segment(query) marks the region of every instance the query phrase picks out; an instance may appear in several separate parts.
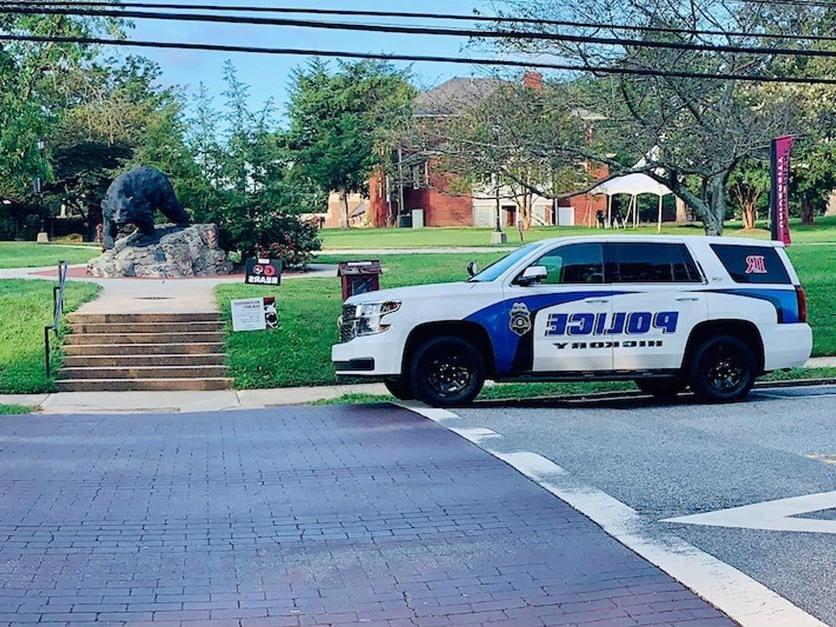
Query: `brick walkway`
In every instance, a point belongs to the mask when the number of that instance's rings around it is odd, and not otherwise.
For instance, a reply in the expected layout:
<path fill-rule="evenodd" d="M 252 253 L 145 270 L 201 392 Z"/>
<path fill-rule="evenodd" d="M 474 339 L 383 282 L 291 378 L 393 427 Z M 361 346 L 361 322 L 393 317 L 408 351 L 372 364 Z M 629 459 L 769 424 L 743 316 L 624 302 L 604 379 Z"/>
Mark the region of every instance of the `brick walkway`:
<path fill-rule="evenodd" d="M 3 417 L 0 432 L 0 623 L 203 625 L 361 624 L 366 625 L 561 624 L 625 625 L 644 624 L 730 624 L 717 611 L 602 532 L 598 527 L 505 465 L 441 427 L 404 410 L 382 407 L 298 407 L 229 413 L 161 416 Z"/>

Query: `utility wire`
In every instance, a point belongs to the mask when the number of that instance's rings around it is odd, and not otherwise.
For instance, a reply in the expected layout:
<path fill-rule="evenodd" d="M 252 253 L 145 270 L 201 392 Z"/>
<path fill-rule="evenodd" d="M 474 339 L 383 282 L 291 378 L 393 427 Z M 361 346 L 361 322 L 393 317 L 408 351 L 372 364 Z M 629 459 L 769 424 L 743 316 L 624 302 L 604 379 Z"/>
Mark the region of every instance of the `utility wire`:
<path fill-rule="evenodd" d="M 713 73 L 621 67 L 562 64 L 520 60 L 489 58 L 470 58 L 428 55 L 416 55 L 354 52 L 344 51 L 262 47 L 220 44 L 112 39 L 92 37 L 46 36 L 0 34 L 0 42 L 70 43 L 187 50 L 251 53 L 279 55 L 417 62 L 428 62 L 522 68 L 534 68 L 565 71 L 575 71 L 617 75 L 724 80 L 736 80 L 752 82 L 815 84 L 836 85 L 836 78 L 763 75 L 755 74 Z"/>
<path fill-rule="evenodd" d="M 86 0 L 75 2 L 48 0 L 28 0 L 24 2 L 6 3 L 15 6 L 56 6 L 93 7 L 119 9 L 126 8 L 194 10 L 203 10 L 217 12 L 236 12 L 323 15 L 328 16 L 418 19 L 460 21 L 499 24 L 517 24 L 541 27 L 548 26 L 639 32 L 652 32 L 688 36 L 758 37 L 763 39 L 819 41 L 836 41 L 836 36 L 748 32 L 682 28 L 606 23 L 593 23 L 577 21 L 513 17 L 420 12 L 282 7 L 252 6 L 248 7 L 206 4 L 183 4 L 160 2 L 123 2 L 118 4 L 100 0 Z M 762 2 L 777 0 L 748 0 Z"/>
<path fill-rule="evenodd" d="M 836 50 L 787 48 L 663 41 L 538 32 L 521 33 L 516 31 L 442 28 L 435 27 L 342 22 L 330 22 L 315 20 L 283 18 L 270 18 L 204 14 L 199 14 L 68 8 L 33 8 L 16 5 L 12 8 L 0 3 L 0 13 L 25 14 L 71 15 L 161 20 L 279 26 L 317 29 L 406 34 L 429 36 L 465 37 L 520 40 L 552 41 L 566 43 L 592 44 L 613 46 L 705 52 L 716 52 L 755 55 L 771 55 L 836 58 Z"/>

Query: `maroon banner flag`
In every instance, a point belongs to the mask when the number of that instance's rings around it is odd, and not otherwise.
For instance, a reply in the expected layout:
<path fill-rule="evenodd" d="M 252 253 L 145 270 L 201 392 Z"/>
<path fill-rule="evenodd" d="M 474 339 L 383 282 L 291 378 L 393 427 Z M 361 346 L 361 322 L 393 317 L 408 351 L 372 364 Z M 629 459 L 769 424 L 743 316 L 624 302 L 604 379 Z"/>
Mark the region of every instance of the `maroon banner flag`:
<path fill-rule="evenodd" d="M 790 169 L 790 163 L 793 140 L 793 136 L 783 136 L 772 140 L 771 149 L 771 232 L 773 240 L 781 241 L 786 245 L 791 245 L 791 240 L 789 222 L 789 207 L 788 192 Z"/>

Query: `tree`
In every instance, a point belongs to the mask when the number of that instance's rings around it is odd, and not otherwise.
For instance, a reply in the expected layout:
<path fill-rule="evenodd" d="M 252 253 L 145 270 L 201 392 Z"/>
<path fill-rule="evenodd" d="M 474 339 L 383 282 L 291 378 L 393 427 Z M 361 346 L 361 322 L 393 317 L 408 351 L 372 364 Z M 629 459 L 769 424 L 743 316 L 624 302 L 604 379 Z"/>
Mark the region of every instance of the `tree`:
<path fill-rule="evenodd" d="M 222 247 L 237 253 L 241 259 L 260 254 L 270 254 L 282 259 L 286 266 L 305 266 L 320 245 L 314 225 L 302 220 L 300 214 L 311 211 L 324 200 L 297 171 L 293 155 L 288 148 L 285 134 L 276 130 L 272 122 L 272 106 L 269 102 L 261 110 L 251 111 L 248 105 L 248 86 L 241 82 L 233 65 L 228 62 L 225 68 L 226 89 L 224 110 L 218 111 L 205 89 L 201 89 L 195 104 L 188 143 L 200 172 L 193 185 L 195 218 L 200 221 L 216 223 L 219 227 Z"/>
<path fill-rule="evenodd" d="M 744 229 L 751 230 L 756 228 L 760 209 L 770 190 L 770 178 L 769 165 L 766 160 L 747 159 L 738 164 L 729 178 L 729 192 L 741 210 L 741 219 Z"/>
<path fill-rule="evenodd" d="M 288 112 L 290 123 L 288 141 L 297 167 L 304 169 L 324 193 L 338 191 L 343 201 L 341 227 L 349 227 L 348 198 L 349 193 L 366 193 L 370 175 L 382 162 L 380 141 L 388 129 L 409 117 L 409 106 L 414 96 L 414 88 L 410 85 L 408 74 L 384 63 L 374 62 L 340 63 L 335 72 L 327 64 L 317 60 L 294 73 Z"/>
<path fill-rule="evenodd" d="M 508 80 L 499 85 L 492 93 L 473 103 L 457 103 L 458 114 L 415 119 L 401 140 L 408 145 L 409 152 L 420 155 L 424 159 L 436 161 L 452 181 L 447 191 L 466 194 L 482 191 L 492 197 L 497 194 L 514 202 L 518 209 L 520 223 L 524 229 L 530 229 L 535 195 L 553 199 L 588 188 L 592 181 L 591 169 L 572 152 L 564 150 L 543 150 L 543 144 L 581 146 L 591 142 L 590 128 L 583 114 L 575 109 L 561 88 L 548 85 L 535 89 L 522 84 L 517 80 Z"/>
<path fill-rule="evenodd" d="M 73 90 L 75 96 L 67 109 L 62 111 L 50 143 L 52 179 L 45 189 L 47 202 L 55 212 L 60 205 L 68 215 L 79 215 L 86 221 L 88 238 L 92 238 L 101 219 L 100 202 L 109 184 L 117 174 L 134 165 L 150 165 L 166 172 L 172 179 L 182 200 L 187 204 L 190 199 L 188 191 L 196 173 L 195 164 L 185 144 L 181 97 L 173 89 L 157 87 L 160 71 L 158 65 L 139 57 L 129 57 L 122 61 L 106 58 L 91 65 L 75 82 Z"/>
<path fill-rule="evenodd" d="M 46 151 L 37 150 L 38 139 L 50 138 L 72 96 L 71 88 L 88 69 L 91 61 L 98 53 L 95 47 L 81 44 L 9 42 L 0 45 L 0 157 L 0 196 L 11 200 L 17 205 L 32 204 L 32 182 L 35 177 L 46 179 L 51 175 L 48 146 Z M 47 36 L 91 36 L 105 32 L 115 35 L 121 34 L 119 22 L 111 19 L 62 16 L 36 16 L 5 14 L 0 17 L 0 25 L 5 31 Z"/>
<path fill-rule="evenodd" d="M 609 166 L 613 175 L 640 171 L 670 188 L 702 219 L 707 233 L 721 234 L 727 209 L 726 190 L 730 175 L 741 161 L 761 155 L 773 137 L 800 129 L 798 90 L 779 88 L 769 91 L 743 81 L 651 76 L 620 75 L 585 83 L 578 82 L 576 106 L 607 114 L 607 123 L 597 126 L 602 140 L 599 148 L 550 142 L 552 135 L 544 135 L 540 153 L 557 150 Z M 625 0 L 615 5 L 607 0 L 553 0 L 513 4 L 509 15 L 543 19 L 559 15 L 564 19 L 596 24 L 620 24 L 681 29 L 681 34 L 629 34 L 608 27 L 578 28 L 574 34 L 608 36 L 624 42 L 629 38 L 703 44 L 728 43 L 745 47 L 776 45 L 761 35 L 767 33 L 805 34 L 822 22 L 829 9 L 809 5 L 729 4 L 722 0 L 706 0 L 699 3 L 663 0 Z M 627 43 L 618 46 L 543 40 L 509 39 L 500 44 L 505 51 L 555 55 L 579 65 L 631 69 L 719 74 L 771 74 L 786 71 L 776 56 L 709 51 L 692 51 L 632 46 Z M 537 30 L 558 34 L 567 32 L 544 23 Z M 721 31 L 723 35 L 701 35 L 693 31 L 706 29 Z M 504 28 L 520 30 L 520 25 L 509 21 Z M 798 41 L 799 48 L 810 44 Z"/>
<path fill-rule="evenodd" d="M 818 137 L 816 141 L 807 141 L 802 143 L 792 168 L 791 187 L 791 197 L 798 199 L 799 211 L 802 223 L 809 224 L 814 223 L 814 216 L 825 212 L 828 197 L 836 187 L 836 140 L 825 140 Z"/>

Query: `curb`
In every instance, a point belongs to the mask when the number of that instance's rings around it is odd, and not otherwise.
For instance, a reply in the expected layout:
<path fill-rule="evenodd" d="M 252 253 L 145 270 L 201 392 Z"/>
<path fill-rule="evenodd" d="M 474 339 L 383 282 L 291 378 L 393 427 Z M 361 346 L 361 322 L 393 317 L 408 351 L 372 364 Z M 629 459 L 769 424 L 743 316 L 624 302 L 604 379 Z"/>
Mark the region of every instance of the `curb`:
<path fill-rule="evenodd" d="M 477 400 L 467 407 L 496 407 L 529 403 L 586 401 L 590 402 L 612 400 L 627 400 L 637 398 L 652 397 L 650 395 L 635 389 L 635 391 L 618 391 L 568 395 L 564 396 L 540 396 L 524 398 L 490 399 Z M 763 381 L 755 383 L 754 389 L 806 387 L 836 385 L 836 378 L 814 378 L 806 379 L 775 381 Z M 679 396 L 692 397 L 690 393 Z"/>

